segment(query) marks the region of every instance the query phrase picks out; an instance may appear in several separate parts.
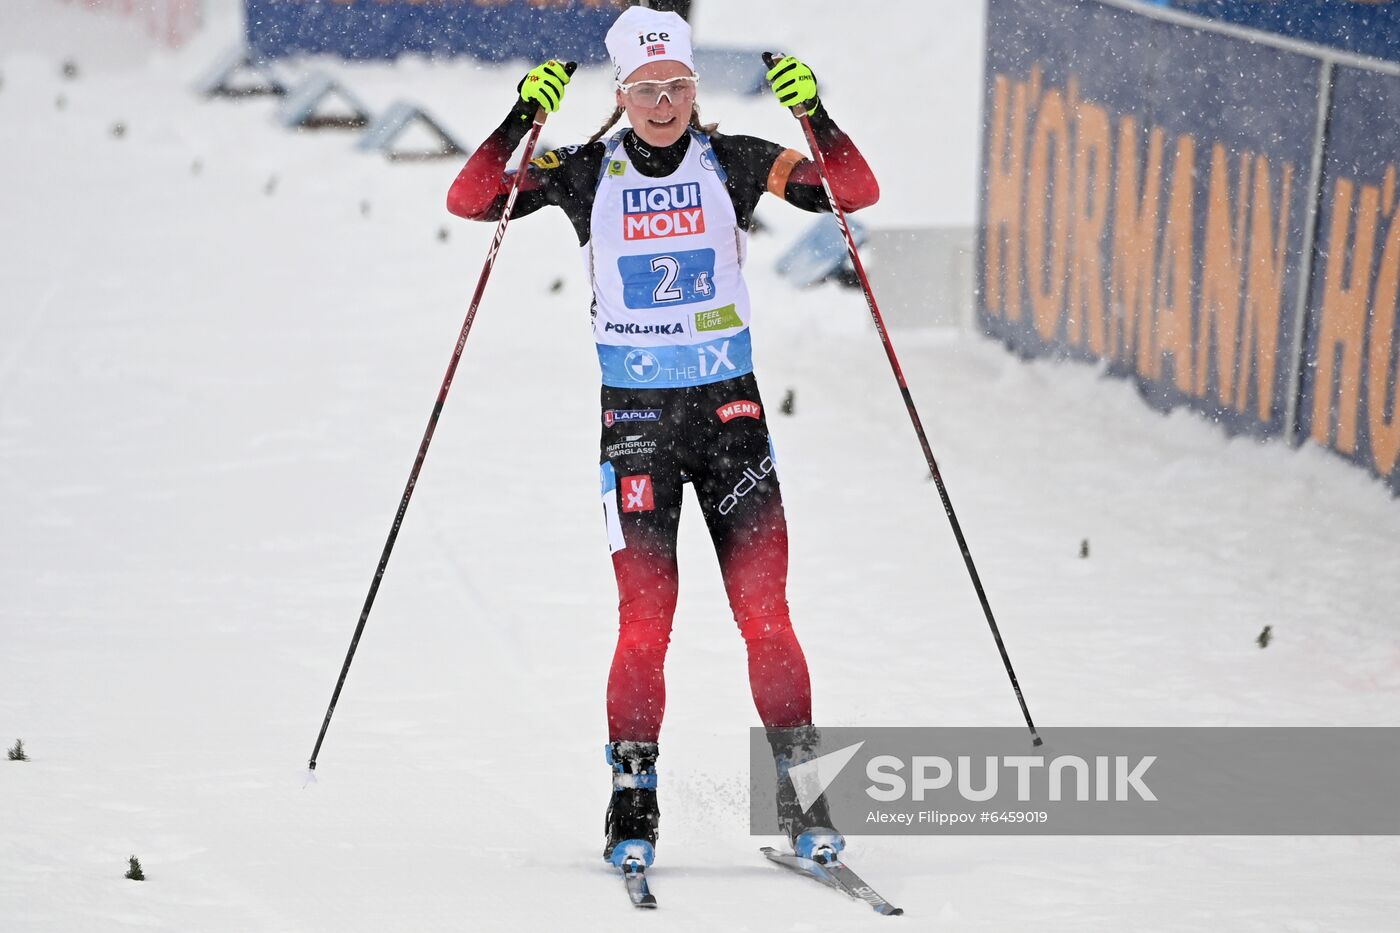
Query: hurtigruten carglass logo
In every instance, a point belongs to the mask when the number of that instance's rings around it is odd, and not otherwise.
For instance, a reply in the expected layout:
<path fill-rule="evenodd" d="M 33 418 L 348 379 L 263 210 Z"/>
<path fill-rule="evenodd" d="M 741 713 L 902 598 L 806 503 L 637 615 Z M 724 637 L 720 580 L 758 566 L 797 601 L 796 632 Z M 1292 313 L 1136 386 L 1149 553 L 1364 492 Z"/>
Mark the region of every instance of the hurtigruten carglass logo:
<path fill-rule="evenodd" d="M 764 731 L 756 728 L 751 736 L 751 830 L 756 834 L 775 833 L 777 781 L 790 781 L 804 812 L 824 799 L 838 830 L 846 835 L 910 833 L 1151 834 L 1400 834 L 1400 729 L 1336 728 L 1144 728 L 1066 729 L 1044 733 L 1047 744 L 1033 749 L 1025 729 L 921 728 L 829 728 L 821 731 L 820 746 L 778 776 Z"/>

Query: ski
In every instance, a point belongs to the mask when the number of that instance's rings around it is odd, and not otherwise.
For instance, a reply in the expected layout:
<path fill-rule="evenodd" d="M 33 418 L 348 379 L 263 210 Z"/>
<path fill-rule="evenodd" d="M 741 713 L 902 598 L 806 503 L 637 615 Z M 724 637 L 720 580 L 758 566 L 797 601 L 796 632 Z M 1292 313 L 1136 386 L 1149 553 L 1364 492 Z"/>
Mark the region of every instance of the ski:
<path fill-rule="evenodd" d="M 851 868 L 834 855 L 825 861 L 818 861 L 787 853 L 780 852 L 770 847 L 762 847 L 760 851 L 771 861 L 788 869 L 804 875 L 868 904 L 877 912 L 883 915 L 899 916 L 903 914 L 903 910 L 889 903 L 860 878 Z"/>
<path fill-rule="evenodd" d="M 640 908 L 654 908 L 658 906 L 656 898 L 650 891 L 646 875 L 646 864 L 639 858 L 627 858 L 622 861 L 620 868 L 629 897 L 634 906 Z"/>

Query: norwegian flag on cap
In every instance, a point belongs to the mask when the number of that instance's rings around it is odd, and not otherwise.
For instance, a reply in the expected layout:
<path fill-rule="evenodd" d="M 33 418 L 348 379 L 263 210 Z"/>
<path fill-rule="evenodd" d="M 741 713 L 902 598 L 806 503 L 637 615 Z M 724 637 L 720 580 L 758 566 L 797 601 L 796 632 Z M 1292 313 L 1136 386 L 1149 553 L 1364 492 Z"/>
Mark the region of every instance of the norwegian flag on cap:
<path fill-rule="evenodd" d="M 627 82 L 637 69 L 647 64 L 662 61 L 676 61 L 682 63 L 693 74 L 695 70 L 691 42 L 691 31 L 687 22 L 674 12 L 655 10 L 640 6 L 628 6 L 617 18 L 609 29 L 606 38 L 606 46 L 614 67 L 614 76 L 618 83 Z"/>

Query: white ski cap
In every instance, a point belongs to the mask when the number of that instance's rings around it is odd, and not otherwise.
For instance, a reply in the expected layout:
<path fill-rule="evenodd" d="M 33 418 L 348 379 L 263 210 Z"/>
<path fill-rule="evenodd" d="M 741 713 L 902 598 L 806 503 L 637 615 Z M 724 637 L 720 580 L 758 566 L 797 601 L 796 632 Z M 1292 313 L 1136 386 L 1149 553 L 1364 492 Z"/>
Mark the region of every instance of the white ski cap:
<path fill-rule="evenodd" d="M 610 28 L 606 36 L 605 43 L 615 68 L 615 81 L 621 85 L 635 71 L 649 62 L 670 60 L 681 62 L 694 72 L 690 27 L 686 21 L 675 12 L 654 10 L 638 6 L 632 6 L 623 11 Z"/>

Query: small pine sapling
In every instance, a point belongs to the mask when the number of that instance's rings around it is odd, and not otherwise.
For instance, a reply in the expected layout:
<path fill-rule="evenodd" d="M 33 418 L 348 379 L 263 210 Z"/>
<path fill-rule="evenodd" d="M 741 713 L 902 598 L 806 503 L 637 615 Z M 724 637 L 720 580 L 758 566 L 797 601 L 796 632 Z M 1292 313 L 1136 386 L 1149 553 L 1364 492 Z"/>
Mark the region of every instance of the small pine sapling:
<path fill-rule="evenodd" d="M 129 859 L 129 868 L 124 877 L 129 880 L 140 881 L 146 880 L 145 876 L 138 858 L 133 855 Z"/>
<path fill-rule="evenodd" d="M 24 749 L 22 740 L 17 739 L 15 745 L 7 751 L 7 756 L 9 761 L 28 761 L 29 759 Z"/>

